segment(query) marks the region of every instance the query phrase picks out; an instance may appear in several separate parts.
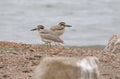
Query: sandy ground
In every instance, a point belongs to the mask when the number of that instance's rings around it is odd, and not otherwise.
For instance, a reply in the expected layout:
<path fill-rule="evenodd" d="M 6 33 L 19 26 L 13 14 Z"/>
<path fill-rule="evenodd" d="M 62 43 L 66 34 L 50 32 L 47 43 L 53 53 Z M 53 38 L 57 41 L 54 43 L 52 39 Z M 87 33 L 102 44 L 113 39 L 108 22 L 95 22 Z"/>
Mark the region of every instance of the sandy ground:
<path fill-rule="evenodd" d="M 47 47 L 43 45 L 38 45 L 24 44 L 20 43 L 6 42 L 0 41 L 0 79 L 31 79 L 32 77 L 33 72 L 37 65 L 38 65 L 41 58 L 41 57 L 46 56 L 70 56 L 68 57 L 76 56 L 80 57 L 91 56 L 97 56 L 99 58 L 100 62 L 99 68 L 101 77 L 101 79 L 120 79 L 120 53 L 116 54 L 106 53 L 101 50 L 105 47 L 103 46 L 86 46 L 82 47 L 68 46 L 64 47 L 64 48 L 60 46 L 56 47 L 49 47 L 49 49 L 47 52 Z"/>

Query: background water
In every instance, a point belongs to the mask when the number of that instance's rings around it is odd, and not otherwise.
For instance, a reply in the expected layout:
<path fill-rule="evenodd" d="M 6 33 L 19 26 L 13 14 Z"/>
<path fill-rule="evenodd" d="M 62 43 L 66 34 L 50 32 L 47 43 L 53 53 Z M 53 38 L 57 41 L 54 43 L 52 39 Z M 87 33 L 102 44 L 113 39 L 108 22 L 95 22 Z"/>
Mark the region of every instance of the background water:
<path fill-rule="evenodd" d="M 59 23 L 59 22 L 64 21 L 68 24 L 72 25 L 74 27 L 68 28 L 66 28 L 66 31 L 62 38 L 65 42 L 65 45 L 81 46 L 82 45 L 93 45 L 97 44 L 104 45 L 106 44 L 108 39 L 114 34 L 120 34 L 120 0 L 0 0 L 0 40 L 3 41 L 10 41 L 27 43 L 38 44 L 43 44 L 43 42 L 41 41 L 39 36 L 37 32 L 31 32 L 30 30 L 36 26 L 36 25 L 40 24 L 44 25 L 48 28 Z"/>

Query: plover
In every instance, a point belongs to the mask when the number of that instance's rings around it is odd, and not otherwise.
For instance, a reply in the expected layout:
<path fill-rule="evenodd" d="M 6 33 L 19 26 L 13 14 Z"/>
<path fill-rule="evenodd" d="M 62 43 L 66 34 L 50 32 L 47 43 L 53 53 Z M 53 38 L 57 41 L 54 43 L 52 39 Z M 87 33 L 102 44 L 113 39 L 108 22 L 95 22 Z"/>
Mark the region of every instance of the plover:
<path fill-rule="evenodd" d="M 59 36 L 63 35 L 64 31 L 65 31 L 65 27 L 73 27 L 70 25 L 68 25 L 64 22 L 60 22 L 59 24 L 51 27 L 50 30 L 54 32 L 57 36 Z"/>
<path fill-rule="evenodd" d="M 63 43 L 63 40 L 52 31 L 47 29 L 45 29 L 43 25 L 38 25 L 36 28 L 31 30 L 32 31 L 38 30 L 38 31 L 43 42 L 45 42 L 46 45 L 47 43 L 47 47 L 49 43 L 51 47 L 51 42 L 54 41 L 52 42 Z"/>

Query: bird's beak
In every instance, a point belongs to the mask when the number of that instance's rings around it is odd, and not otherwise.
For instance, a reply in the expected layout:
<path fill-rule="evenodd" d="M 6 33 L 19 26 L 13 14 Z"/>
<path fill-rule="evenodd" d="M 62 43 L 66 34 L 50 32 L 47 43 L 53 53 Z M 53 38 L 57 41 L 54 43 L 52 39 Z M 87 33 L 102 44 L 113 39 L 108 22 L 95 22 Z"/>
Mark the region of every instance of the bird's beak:
<path fill-rule="evenodd" d="M 67 27 L 73 27 L 70 25 L 64 25 Z"/>
<path fill-rule="evenodd" d="M 32 29 L 30 30 L 33 31 L 37 30 L 37 28 L 36 28 Z"/>

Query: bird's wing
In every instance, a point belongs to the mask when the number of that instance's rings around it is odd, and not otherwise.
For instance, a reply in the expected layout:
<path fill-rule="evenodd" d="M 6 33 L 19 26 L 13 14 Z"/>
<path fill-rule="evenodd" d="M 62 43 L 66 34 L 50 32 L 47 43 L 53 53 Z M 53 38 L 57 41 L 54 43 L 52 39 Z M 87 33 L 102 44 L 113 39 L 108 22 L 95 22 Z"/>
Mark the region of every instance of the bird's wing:
<path fill-rule="evenodd" d="M 63 40 L 61 39 L 57 36 L 50 34 L 41 34 L 40 36 L 44 39 L 52 40 L 53 41 L 63 43 Z"/>

